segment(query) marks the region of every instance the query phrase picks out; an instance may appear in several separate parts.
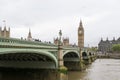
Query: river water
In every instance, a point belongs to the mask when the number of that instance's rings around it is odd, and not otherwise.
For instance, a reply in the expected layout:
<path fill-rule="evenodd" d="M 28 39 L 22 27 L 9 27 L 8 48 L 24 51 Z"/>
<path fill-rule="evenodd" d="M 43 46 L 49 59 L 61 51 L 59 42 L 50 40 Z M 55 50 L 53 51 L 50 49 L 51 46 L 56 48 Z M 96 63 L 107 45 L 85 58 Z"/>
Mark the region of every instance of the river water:
<path fill-rule="evenodd" d="M 120 59 L 97 59 L 97 60 L 90 65 L 89 65 L 87 69 L 81 72 L 78 71 L 74 71 L 68 72 L 68 80 L 120 80 Z"/>

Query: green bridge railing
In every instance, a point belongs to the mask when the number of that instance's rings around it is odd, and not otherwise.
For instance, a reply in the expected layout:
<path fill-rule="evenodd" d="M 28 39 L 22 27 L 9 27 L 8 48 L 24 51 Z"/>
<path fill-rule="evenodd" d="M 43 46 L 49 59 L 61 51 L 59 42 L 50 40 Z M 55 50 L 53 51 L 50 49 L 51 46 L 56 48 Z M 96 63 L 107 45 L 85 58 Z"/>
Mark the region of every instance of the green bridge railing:
<path fill-rule="evenodd" d="M 34 41 L 30 41 L 24 40 L 13 38 L 6 38 L 0 37 L 0 47 L 12 47 L 10 48 L 14 47 L 18 48 L 16 47 L 23 48 L 57 48 L 58 46 L 54 44 L 50 43 L 46 43 Z"/>
<path fill-rule="evenodd" d="M 8 38 L 0 37 L 0 47 L 3 48 L 32 48 L 45 49 L 56 49 L 57 50 L 58 49 L 58 45 L 56 45 L 52 43 L 48 43 L 35 41 L 29 41 L 20 39 L 12 38 Z M 74 46 L 76 47 L 70 46 L 63 46 L 63 49 L 66 50 L 78 50 L 78 47 Z"/>

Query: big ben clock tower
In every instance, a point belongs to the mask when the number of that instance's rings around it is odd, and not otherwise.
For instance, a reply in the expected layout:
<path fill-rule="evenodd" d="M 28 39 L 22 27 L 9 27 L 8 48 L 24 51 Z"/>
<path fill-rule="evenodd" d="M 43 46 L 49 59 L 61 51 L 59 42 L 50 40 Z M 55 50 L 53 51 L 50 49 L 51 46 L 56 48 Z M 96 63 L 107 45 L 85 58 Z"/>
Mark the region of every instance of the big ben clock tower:
<path fill-rule="evenodd" d="M 78 47 L 81 48 L 79 49 L 84 48 L 84 29 L 82 23 L 82 22 L 81 20 L 79 25 L 78 32 Z"/>

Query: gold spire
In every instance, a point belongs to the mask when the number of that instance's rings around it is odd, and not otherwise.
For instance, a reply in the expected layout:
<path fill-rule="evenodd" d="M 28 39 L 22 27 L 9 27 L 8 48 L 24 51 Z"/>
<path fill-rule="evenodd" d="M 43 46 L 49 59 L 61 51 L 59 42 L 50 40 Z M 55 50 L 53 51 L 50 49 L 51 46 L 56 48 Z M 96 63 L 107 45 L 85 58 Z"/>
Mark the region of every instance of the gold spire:
<path fill-rule="evenodd" d="M 79 29 L 83 29 L 83 27 L 82 20 L 80 18 Z"/>
<path fill-rule="evenodd" d="M 32 39 L 31 32 L 30 28 L 29 30 L 28 37 L 27 37 L 30 42 Z"/>
<path fill-rule="evenodd" d="M 31 30 L 29 28 L 29 32 L 28 37 L 31 38 L 32 38 L 31 34 Z"/>
<path fill-rule="evenodd" d="M 82 20 L 80 20 L 80 27 L 84 27 L 82 25 Z"/>
<path fill-rule="evenodd" d="M 4 31 L 6 31 L 6 21 L 4 20 L 3 19 Z"/>

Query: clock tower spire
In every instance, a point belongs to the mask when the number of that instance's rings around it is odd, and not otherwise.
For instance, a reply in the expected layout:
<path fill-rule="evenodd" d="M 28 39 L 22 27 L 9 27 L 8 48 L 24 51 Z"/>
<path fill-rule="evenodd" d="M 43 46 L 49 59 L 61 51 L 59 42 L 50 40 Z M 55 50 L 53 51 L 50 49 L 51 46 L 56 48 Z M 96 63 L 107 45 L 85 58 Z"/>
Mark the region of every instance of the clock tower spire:
<path fill-rule="evenodd" d="M 32 41 L 32 39 L 31 30 L 29 28 L 29 31 L 27 39 L 28 41 Z"/>
<path fill-rule="evenodd" d="M 78 47 L 81 48 L 79 49 L 84 48 L 84 30 L 81 19 L 80 22 L 78 29 Z"/>

